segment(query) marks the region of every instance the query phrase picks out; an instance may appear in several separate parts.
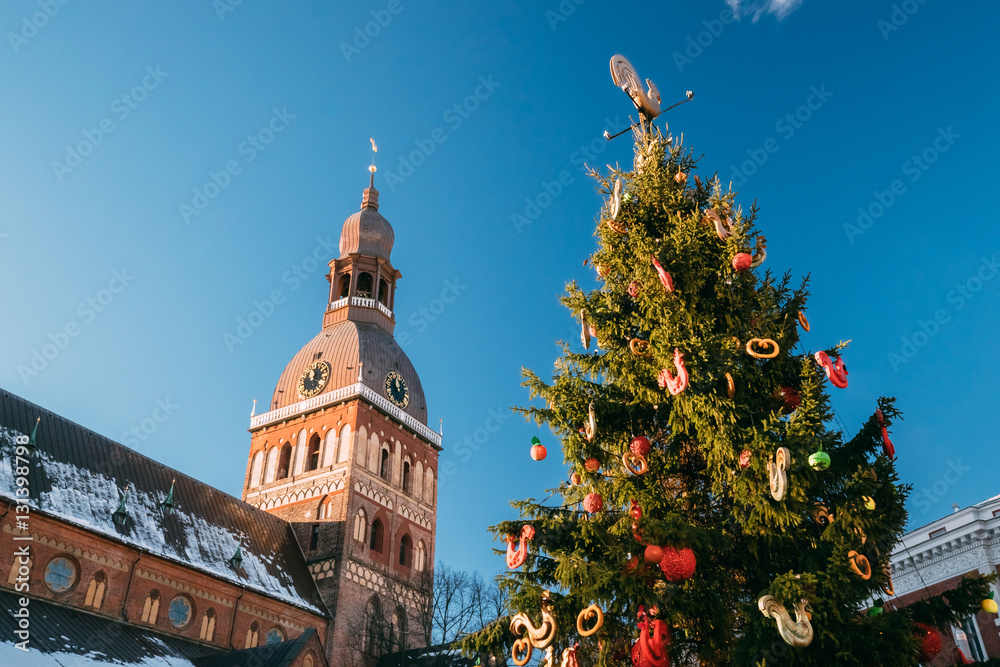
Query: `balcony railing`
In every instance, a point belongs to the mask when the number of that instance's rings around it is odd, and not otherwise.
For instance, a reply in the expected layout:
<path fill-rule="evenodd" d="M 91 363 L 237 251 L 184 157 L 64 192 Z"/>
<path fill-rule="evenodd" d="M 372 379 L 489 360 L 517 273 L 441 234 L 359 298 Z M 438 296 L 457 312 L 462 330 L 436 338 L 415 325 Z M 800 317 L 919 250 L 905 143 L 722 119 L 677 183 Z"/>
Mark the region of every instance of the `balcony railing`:
<path fill-rule="evenodd" d="M 363 383 L 355 384 L 315 396 L 290 405 L 251 417 L 251 429 L 255 429 L 272 423 L 288 419 L 303 413 L 359 396 L 389 415 L 417 434 L 440 448 L 443 437 L 392 403 L 387 399 Z"/>
<path fill-rule="evenodd" d="M 349 306 L 347 305 L 368 308 L 376 308 L 390 319 L 392 318 L 392 311 L 383 304 L 375 299 L 371 298 L 355 296 L 343 297 L 329 303 L 329 309 L 330 311 Z"/>

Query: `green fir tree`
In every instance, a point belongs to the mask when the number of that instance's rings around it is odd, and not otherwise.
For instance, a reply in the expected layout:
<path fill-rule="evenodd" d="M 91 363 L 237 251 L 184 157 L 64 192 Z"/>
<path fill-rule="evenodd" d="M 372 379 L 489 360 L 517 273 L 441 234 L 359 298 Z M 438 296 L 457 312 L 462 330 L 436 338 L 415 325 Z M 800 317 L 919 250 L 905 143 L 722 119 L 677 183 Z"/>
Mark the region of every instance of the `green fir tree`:
<path fill-rule="evenodd" d="M 900 417 L 891 398 L 880 398 L 870 418 L 849 438 L 834 427 L 826 373 L 811 351 L 836 333 L 808 330 L 806 279 L 798 287 L 769 269 L 755 205 L 745 210 L 718 180 L 696 177 L 696 162 L 681 142 L 644 121 L 637 131 L 633 169 L 593 175 L 607 198 L 596 231 L 600 246 L 590 259 L 604 286 L 588 293 L 572 282 L 561 301 L 581 323 L 581 346 L 565 344 L 550 383 L 525 369 L 525 382 L 536 405 L 517 409 L 529 419 L 548 426 L 560 440 L 569 476 L 543 503 L 532 499 L 513 502 L 523 518 L 490 528 L 505 543 L 530 525 L 526 562 L 498 578 L 510 597 L 510 613 L 525 613 L 534 627 L 542 624 L 542 592 L 549 591 L 556 629 L 550 651 L 534 648 L 534 655 L 560 662 L 562 651 L 579 643 L 576 658 L 580 666 L 665 665 L 634 648 L 640 611 L 648 628 L 670 631 L 665 645 L 671 665 L 818 665 L 899 667 L 918 664 L 920 648 L 913 623 L 920 621 L 943 628 L 976 611 L 991 578 L 968 579 L 954 592 L 902 610 L 866 613 L 873 598 L 890 598 L 889 555 L 904 530 L 908 486 L 900 484 L 881 427 Z M 509 652 L 515 639 L 509 615 L 465 640 L 467 651 Z M 603 609 L 603 626 L 592 637 L 579 635 L 577 614 L 594 603 Z M 790 644 L 778 632 L 778 622 L 760 607 L 803 613 Z M 833 364 L 847 345 L 843 342 L 824 350 Z"/>

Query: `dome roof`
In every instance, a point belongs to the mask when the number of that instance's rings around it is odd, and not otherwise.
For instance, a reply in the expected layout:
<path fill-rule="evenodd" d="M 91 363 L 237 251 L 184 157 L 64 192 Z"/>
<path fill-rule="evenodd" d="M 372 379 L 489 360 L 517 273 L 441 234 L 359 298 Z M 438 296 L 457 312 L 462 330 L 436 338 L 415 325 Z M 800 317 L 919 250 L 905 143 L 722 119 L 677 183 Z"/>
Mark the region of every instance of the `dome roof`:
<path fill-rule="evenodd" d="M 400 374 L 407 386 L 409 398 L 404 411 L 424 425 L 428 422 L 425 398 L 419 378 L 411 362 L 390 334 L 374 324 L 347 320 L 324 329 L 301 349 L 288 364 L 279 379 L 272 400 L 272 410 L 302 401 L 298 393 L 298 381 L 305 369 L 315 361 L 328 361 L 331 368 L 330 378 L 320 395 L 355 384 L 358 378 L 358 361 L 363 361 L 363 383 L 381 396 L 385 396 L 385 380 L 388 373 L 394 370 Z"/>
<path fill-rule="evenodd" d="M 365 190 L 361 210 L 348 217 L 343 225 L 339 246 L 341 260 L 351 254 L 358 254 L 377 257 L 389 260 L 394 241 L 394 232 L 390 224 L 378 211 L 378 190 L 371 186 Z"/>

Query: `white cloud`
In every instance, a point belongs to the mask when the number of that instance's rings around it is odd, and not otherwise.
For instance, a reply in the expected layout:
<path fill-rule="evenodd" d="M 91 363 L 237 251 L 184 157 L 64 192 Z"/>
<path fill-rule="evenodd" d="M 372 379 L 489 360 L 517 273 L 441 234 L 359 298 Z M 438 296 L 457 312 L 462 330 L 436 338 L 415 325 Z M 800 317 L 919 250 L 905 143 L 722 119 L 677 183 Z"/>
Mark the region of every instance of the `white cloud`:
<path fill-rule="evenodd" d="M 725 0 L 732 10 L 737 19 L 747 15 L 751 17 L 752 22 L 756 23 L 763 14 L 774 14 L 778 20 L 782 20 L 790 14 L 801 5 L 803 0 Z"/>

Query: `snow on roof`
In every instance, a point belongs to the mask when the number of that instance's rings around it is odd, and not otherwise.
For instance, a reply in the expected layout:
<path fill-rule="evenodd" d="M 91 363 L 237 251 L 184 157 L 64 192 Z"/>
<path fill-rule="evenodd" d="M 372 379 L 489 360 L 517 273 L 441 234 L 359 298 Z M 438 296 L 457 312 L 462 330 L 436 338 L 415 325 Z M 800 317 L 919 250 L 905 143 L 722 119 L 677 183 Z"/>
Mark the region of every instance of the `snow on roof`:
<path fill-rule="evenodd" d="M 141 455 L 134 451 L 5 392 L 0 392 L 0 497 L 15 498 L 16 484 L 13 467 L 17 436 L 29 434 L 37 415 L 42 415 L 37 450 L 31 461 L 29 477 L 30 505 L 36 510 L 204 572 L 317 613 L 327 613 L 289 523 Z M 111 519 L 121 496 L 123 491 L 130 519 L 122 529 Z M 166 517 L 161 513 L 160 504 L 176 479 L 173 510 Z M 243 562 L 238 573 L 227 564 L 242 539 Z"/>

